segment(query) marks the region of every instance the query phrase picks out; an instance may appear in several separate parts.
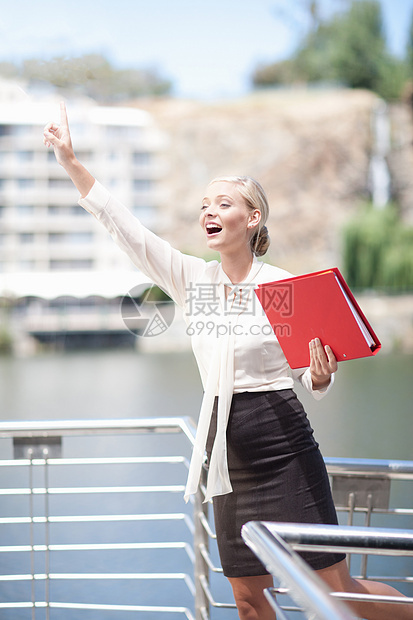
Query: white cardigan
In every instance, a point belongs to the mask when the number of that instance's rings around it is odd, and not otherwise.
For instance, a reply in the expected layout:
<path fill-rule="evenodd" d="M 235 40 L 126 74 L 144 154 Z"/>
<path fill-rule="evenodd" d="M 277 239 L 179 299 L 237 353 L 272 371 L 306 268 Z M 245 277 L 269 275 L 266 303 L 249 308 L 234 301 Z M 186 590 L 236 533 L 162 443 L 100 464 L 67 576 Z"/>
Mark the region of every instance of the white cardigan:
<path fill-rule="evenodd" d="M 292 388 L 296 378 L 317 399 L 327 393 L 333 382 L 324 390 L 313 390 L 309 369 L 291 370 L 274 333 L 253 290 L 259 284 L 291 277 L 288 272 L 254 259 L 250 272 L 245 282 L 234 286 L 224 272 L 219 261 L 208 261 L 183 254 L 144 227 L 132 213 L 96 181 L 88 195 L 78 202 L 104 225 L 115 241 L 130 257 L 136 266 L 153 282 L 161 288 L 182 308 L 205 392 L 201 409 L 185 495 L 186 499 L 197 491 L 214 399 L 218 394 L 218 426 L 209 467 L 206 502 L 214 496 L 231 492 L 226 453 L 226 431 L 232 394 L 247 391 L 266 391 Z"/>

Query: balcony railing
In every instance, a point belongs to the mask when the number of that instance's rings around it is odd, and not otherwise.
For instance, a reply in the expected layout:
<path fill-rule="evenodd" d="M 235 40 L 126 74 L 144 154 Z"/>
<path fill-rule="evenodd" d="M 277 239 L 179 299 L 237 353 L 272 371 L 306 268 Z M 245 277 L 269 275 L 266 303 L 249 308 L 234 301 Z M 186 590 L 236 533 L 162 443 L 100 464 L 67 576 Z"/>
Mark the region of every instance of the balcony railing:
<path fill-rule="evenodd" d="M 347 609 L 338 605 L 332 598 L 355 602 L 378 602 L 386 604 L 409 604 L 413 606 L 413 597 L 408 597 L 335 592 L 328 596 L 329 592 L 316 574 L 308 568 L 295 551 L 318 551 L 351 553 L 401 557 L 405 556 L 413 558 L 413 530 L 378 529 L 368 527 L 360 528 L 346 526 L 258 522 L 249 522 L 243 528 L 242 535 L 246 542 L 267 568 L 284 585 L 267 590 L 265 594 L 280 618 L 281 608 L 274 594 L 287 594 L 301 605 L 295 609 L 320 620 L 343 620 L 351 617 Z M 407 582 L 412 580 L 408 578 L 399 580 Z"/>
<path fill-rule="evenodd" d="M 195 424 L 188 418 L 148 418 L 143 419 L 12 422 L 0 422 L 0 615 L 3 620 L 73 620 L 74 609 L 77 619 L 119 620 L 133 612 L 144 619 L 236 620 L 237 614 L 219 563 L 210 504 L 203 502 L 204 484 L 194 500 L 187 505 L 183 502 L 183 492 L 195 430 Z M 413 513 L 412 500 L 413 462 L 326 459 L 339 512 L 355 532 L 360 526 L 387 527 L 413 528 Z M 399 581 L 408 589 L 412 583 L 411 557 L 403 558 L 410 566 L 395 567 L 383 577 L 372 560 L 372 575 L 366 558 L 375 558 L 352 549 L 351 566 L 362 576 Z M 283 614 L 289 613 L 290 606 L 283 606 Z"/>

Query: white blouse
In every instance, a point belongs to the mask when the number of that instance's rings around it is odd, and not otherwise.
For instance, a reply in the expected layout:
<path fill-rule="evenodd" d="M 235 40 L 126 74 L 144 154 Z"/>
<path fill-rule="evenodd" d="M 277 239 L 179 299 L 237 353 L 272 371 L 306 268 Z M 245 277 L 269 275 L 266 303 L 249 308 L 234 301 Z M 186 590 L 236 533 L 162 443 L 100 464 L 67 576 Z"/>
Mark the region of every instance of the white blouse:
<path fill-rule="evenodd" d="M 310 369 L 291 370 L 276 337 L 254 292 L 258 284 L 282 279 L 292 276 L 289 272 L 254 259 L 250 272 L 245 282 L 235 285 L 229 280 L 218 261 L 208 261 L 182 253 L 144 227 L 131 212 L 96 181 L 87 196 L 79 200 L 79 204 L 92 214 L 104 225 L 115 241 L 130 257 L 136 266 L 153 282 L 166 292 L 183 311 L 202 382 L 204 393 L 184 499 L 197 491 L 214 400 L 218 395 L 217 431 L 210 461 L 205 502 L 217 495 L 232 492 L 228 471 L 226 451 L 226 431 L 232 394 L 247 391 L 264 391 L 293 388 L 294 380 L 299 380 L 316 399 L 327 393 L 333 382 L 333 376 L 329 386 L 321 390 L 313 390 Z"/>

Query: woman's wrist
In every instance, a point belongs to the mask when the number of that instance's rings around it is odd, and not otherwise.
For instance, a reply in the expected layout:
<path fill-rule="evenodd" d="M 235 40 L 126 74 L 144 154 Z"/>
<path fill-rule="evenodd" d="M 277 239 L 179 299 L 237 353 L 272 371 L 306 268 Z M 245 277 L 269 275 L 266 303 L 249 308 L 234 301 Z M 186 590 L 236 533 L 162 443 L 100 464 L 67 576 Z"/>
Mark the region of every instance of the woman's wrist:
<path fill-rule="evenodd" d="M 78 160 L 74 154 L 70 159 L 66 160 L 64 164 L 62 162 L 62 165 L 81 195 L 83 197 L 87 196 L 94 184 L 95 180 L 88 170 Z"/>
<path fill-rule="evenodd" d="M 320 390 L 328 387 L 331 381 L 331 375 L 327 377 L 319 378 L 321 377 L 315 377 L 311 375 L 312 380 L 312 384 L 313 390 Z"/>

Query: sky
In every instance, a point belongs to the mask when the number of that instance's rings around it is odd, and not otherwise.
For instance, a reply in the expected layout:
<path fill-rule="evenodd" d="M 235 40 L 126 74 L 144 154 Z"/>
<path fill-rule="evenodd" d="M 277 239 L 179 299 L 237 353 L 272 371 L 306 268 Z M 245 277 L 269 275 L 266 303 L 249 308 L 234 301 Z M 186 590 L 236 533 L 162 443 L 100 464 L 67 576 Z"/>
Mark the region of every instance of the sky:
<path fill-rule="evenodd" d="M 154 68 L 164 77 L 172 81 L 176 96 L 206 99 L 240 96 L 249 90 L 251 73 L 258 64 L 278 61 L 290 55 L 308 26 L 308 21 L 300 8 L 306 0 L 70 0 L 64 2 L 56 0 L 0 0 L 0 61 L 18 62 L 26 58 L 42 58 L 47 60 L 55 56 L 77 56 L 87 53 L 102 53 L 116 68 Z M 404 53 L 408 31 L 413 14 L 413 0 L 381 0 L 386 38 L 391 52 L 401 57 Z M 346 6 L 347 0 L 320 0 L 322 14 L 326 16 Z"/>

